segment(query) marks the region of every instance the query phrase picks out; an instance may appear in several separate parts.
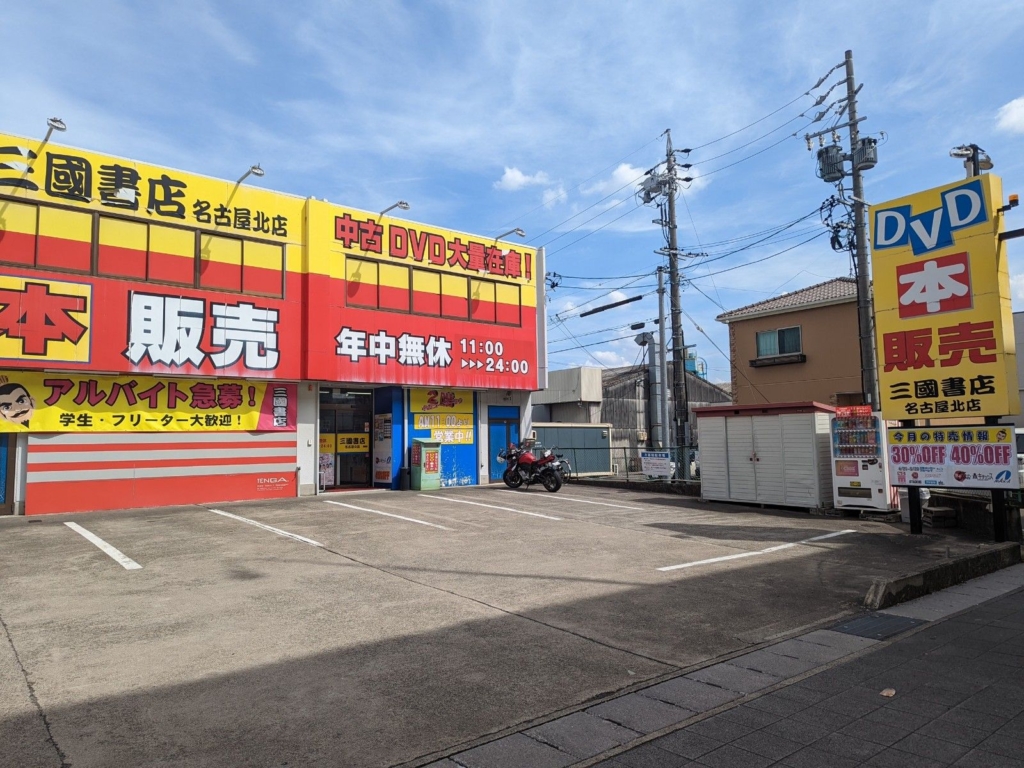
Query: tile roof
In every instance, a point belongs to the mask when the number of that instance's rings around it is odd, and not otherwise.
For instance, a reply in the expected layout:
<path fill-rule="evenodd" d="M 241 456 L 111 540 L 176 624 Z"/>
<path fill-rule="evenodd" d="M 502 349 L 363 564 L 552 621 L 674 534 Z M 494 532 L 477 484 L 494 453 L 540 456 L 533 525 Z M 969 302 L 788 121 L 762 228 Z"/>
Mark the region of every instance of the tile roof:
<path fill-rule="evenodd" d="M 840 277 L 795 291 L 726 312 L 718 316 L 716 320 L 727 323 L 734 320 L 781 312 L 815 305 L 839 303 L 856 300 L 857 290 L 855 278 L 849 277 Z"/>

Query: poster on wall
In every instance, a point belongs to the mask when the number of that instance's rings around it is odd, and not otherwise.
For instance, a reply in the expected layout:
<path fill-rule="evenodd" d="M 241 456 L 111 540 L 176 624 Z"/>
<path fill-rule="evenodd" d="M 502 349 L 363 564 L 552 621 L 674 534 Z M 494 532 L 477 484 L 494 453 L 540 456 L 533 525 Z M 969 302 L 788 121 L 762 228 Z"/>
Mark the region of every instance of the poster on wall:
<path fill-rule="evenodd" d="M 296 431 L 296 384 L 259 381 L 212 379 L 157 378 L 141 375 L 103 376 L 96 375 L 52 373 L 18 370 L 2 370 L 0 374 L 0 432 L 137 432 Z"/>
<path fill-rule="evenodd" d="M 374 483 L 391 483 L 393 475 L 392 464 L 392 414 L 379 414 L 374 416 L 373 431 L 373 453 Z"/>
<path fill-rule="evenodd" d="M 888 458 L 892 486 L 907 486 L 986 489 L 1016 489 L 1020 487 L 1013 427 L 1005 426 L 937 428 L 932 427 L 892 428 L 888 430 L 889 445 Z"/>
<path fill-rule="evenodd" d="M 473 392 L 469 390 L 436 388 L 419 388 L 410 390 L 410 407 L 415 430 L 430 430 L 430 440 L 451 445 L 466 445 L 473 444 L 475 440 L 475 433 L 473 411 Z"/>

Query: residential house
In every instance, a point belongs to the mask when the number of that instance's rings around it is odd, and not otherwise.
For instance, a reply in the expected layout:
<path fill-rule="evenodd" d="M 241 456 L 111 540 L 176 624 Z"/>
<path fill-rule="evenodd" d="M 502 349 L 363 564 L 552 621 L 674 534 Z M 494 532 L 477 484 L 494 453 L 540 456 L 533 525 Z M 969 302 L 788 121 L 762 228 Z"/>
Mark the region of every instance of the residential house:
<path fill-rule="evenodd" d="M 856 281 L 851 277 L 840 277 L 723 313 L 716 318 L 729 326 L 733 402 L 738 405 L 815 401 L 832 405 L 862 404 Z"/>

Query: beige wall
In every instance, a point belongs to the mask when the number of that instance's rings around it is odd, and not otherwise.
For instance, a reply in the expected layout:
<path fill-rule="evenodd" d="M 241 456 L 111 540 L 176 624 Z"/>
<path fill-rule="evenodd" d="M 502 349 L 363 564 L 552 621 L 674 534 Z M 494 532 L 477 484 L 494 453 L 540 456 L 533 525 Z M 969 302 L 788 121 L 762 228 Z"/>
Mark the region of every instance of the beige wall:
<path fill-rule="evenodd" d="M 856 302 L 851 302 L 738 321 L 730 323 L 733 395 L 735 404 L 780 403 L 810 401 L 835 404 L 835 394 L 861 392 L 857 308 Z M 806 362 L 752 368 L 750 361 L 756 359 L 756 332 L 792 326 L 801 326 L 802 353 L 806 356 Z"/>

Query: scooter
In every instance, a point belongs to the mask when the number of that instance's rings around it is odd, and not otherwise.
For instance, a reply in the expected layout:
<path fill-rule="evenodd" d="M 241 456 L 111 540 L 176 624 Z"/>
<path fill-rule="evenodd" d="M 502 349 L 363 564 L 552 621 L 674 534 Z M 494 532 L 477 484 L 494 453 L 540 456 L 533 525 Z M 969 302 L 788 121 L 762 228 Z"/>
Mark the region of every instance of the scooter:
<path fill-rule="evenodd" d="M 508 466 L 503 474 L 503 480 L 508 487 L 514 489 L 540 482 L 548 492 L 556 492 L 562 487 L 562 479 L 555 456 L 551 450 L 546 450 L 539 459 L 532 453 L 533 441 L 523 441 L 520 446 L 510 443 L 507 449 L 500 450 L 497 456 L 498 462 L 507 462 Z"/>

